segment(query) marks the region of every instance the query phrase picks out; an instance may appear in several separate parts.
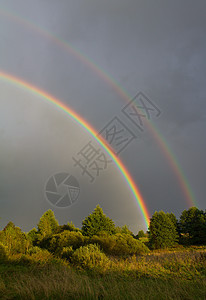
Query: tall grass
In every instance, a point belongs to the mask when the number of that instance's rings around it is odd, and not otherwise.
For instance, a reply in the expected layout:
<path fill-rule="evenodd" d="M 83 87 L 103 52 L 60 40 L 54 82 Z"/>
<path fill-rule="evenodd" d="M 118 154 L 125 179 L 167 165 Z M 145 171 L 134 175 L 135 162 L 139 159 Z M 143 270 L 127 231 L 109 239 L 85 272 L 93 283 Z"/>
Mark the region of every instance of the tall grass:
<path fill-rule="evenodd" d="M 10 257 L 10 261 L 0 265 L 0 299 L 115 299 L 178 299 L 206 299 L 206 250 L 192 250 L 194 251 L 176 252 L 171 252 L 154 253 L 150 255 L 139 257 L 134 256 L 126 259 L 119 259 L 110 257 L 110 263 L 107 269 L 96 269 L 87 271 L 83 270 L 78 270 L 73 266 L 63 260 L 56 260 L 51 256 L 49 260 L 45 263 L 39 260 L 25 262 L 25 255 L 23 258 L 16 256 Z"/>

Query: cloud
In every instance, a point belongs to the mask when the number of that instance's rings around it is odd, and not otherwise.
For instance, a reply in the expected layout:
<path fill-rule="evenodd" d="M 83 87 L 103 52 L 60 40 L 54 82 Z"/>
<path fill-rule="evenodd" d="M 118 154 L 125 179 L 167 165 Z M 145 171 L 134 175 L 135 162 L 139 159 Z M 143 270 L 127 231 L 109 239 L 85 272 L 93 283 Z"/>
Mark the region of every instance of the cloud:
<path fill-rule="evenodd" d="M 119 156 L 127 166 L 145 197 L 151 213 L 157 209 L 173 210 L 177 215 L 182 208 L 187 208 L 186 200 L 181 190 L 179 183 L 162 151 L 148 129 L 142 134 L 121 114 L 121 109 L 126 103 L 109 78 L 105 79 L 100 71 L 103 70 L 116 80 L 123 89 L 132 97 L 139 91 L 143 91 L 162 111 L 161 117 L 152 120 L 177 158 L 186 174 L 190 184 L 196 195 L 200 208 L 205 208 L 205 189 L 204 185 L 205 171 L 205 108 L 205 63 L 206 44 L 204 40 L 205 25 L 205 1 L 156 1 L 114 0 L 99 1 L 87 0 L 58 2 L 54 0 L 40 1 L 17 1 L 0 1 L 0 6 L 20 16 L 58 36 L 80 51 L 85 58 L 84 62 L 60 45 L 11 18 L 2 17 L 0 21 L 0 68 L 23 79 L 48 92 L 72 108 L 99 130 L 116 115 L 139 137 Z M 0 88 L 0 131 L 1 151 L 0 155 L 1 177 L 1 193 L 4 216 L 3 223 L 13 217 L 18 224 L 29 226 L 30 218 L 21 214 L 24 209 L 35 223 L 41 213 L 49 207 L 44 198 L 42 187 L 49 175 L 59 170 L 70 168 L 79 177 L 78 171 L 73 169 L 71 156 L 79 150 L 89 137 L 81 128 L 65 115 L 30 94 L 12 88 L 1 83 Z M 100 202 L 106 211 L 120 223 L 127 223 L 135 228 L 137 223 L 140 228 L 143 223 L 139 210 L 135 210 L 132 196 L 125 186 L 116 169 L 112 169 L 91 187 L 87 185 L 86 179 L 80 176 L 86 201 L 83 205 L 84 197 L 74 207 L 63 212 L 56 211 L 58 218 L 63 222 L 71 218 L 76 224 Z M 99 69 L 89 67 L 85 57 L 90 58 Z"/>

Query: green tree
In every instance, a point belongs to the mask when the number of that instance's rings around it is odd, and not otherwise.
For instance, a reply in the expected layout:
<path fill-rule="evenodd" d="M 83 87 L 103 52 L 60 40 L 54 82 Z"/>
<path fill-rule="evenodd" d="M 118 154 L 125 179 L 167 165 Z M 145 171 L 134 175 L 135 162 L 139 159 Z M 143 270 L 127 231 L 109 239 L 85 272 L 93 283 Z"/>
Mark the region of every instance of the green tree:
<path fill-rule="evenodd" d="M 41 236 L 43 238 L 47 237 L 45 236 L 50 236 L 55 233 L 59 225 L 57 220 L 56 219 L 53 211 L 49 209 L 49 210 L 44 213 L 40 219 L 40 220 L 38 224 L 38 232 Z"/>
<path fill-rule="evenodd" d="M 180 217 L 180 221 L 179 225 L 180 227 L 180 231 L 182 235 L 182 241 L 186 241 L 189 244 L 195 244 L 193 245 L 200 244 L 205 244 L 206 242 L 206 213 L 199 209 L 195 207 L 192 207 L 188 210 L 184 210 L 181 215 Z"/>
<path fill-rule="evenodd" d="M 167 213 L 168 216 L 174 224 L 177 230 L 178 225 L 178 221 L 176 217 L 173 213 Z"/>
<path fill-rule="evenodd" d="M 30 230 L 27 234 L 28 239 L 31 241 L 32 245 L 36 245 L 36 244 L 38 240 L 38 232 L 36 228 L 34 228 Z"/>
<path fill-rule="evenodd" d="M 140 230 L 137 235 L 137 238 L 140 239 L 141 238 L 146 237 L 146 235 L 143 230 Z"/>
<path fill-rule="evenodd" d="M 25 233 L 22 232 L 20 228 L 15 226 L 12 222 L 9 222 L 0 234 L 0 242 L 7 247 L 8 253 L 12 254 L 17 253 L 25 253 L 28 248 L 30 244 L 30 242 Z"/>
<path fill-rule="evenodd" d="M 132 231 L 129 229 L 127 225 L 123 225 L 125 226 L 122 226 L 121 231 L 122 234 L 126 234 L 133 235 Z"/>
<path fill-rule="evenodd" d="M 116 233 L 120 233 L 133 235 L 132 231 L 129 229 L 127 225 L 125 225 L 121 227 L 117 226 L 116 225 L 115 232 Z"/>
<path fill-rule="evenodd" d="M 155 212 L 150 220 L 149 233 L 149 241 L 151 248 L 157 249 L 162 248 L 166 248 L 171 247 L 175 245 L 178 239 L 178 235 L 176 227 L 169 214 L 167 214 L 162 211 L 158 212 Z"/>
<path fill-rule="evenodd" d="M 5 245 L 0 242 L 0 263 L 2 263 L 6 261 L 7 261 L 7 254 Z"/>
<path fill-rule="evenodd" d="M 178 234 L 178 243 L 180 240 L 181 236 L 180 232 L 180 228 L 178 220 L 174 214 L 172 213 L 167 213 L 167 214 L 170 218 L 173 223 L 174 223 L 176 230 Z"/>
<path fill-rule="evenodd" d="M 110 234 L 116 233 L 115 232 L 115 225 L 113 221 L 108 217 L 104 214 L 102 209 L 98 204 L 95 209 L 92 214 L 91 214 L 87 217 L 85 219 L 82 223 L 82 231 L 83 235 L 91 237 L 92 236 L 97 234 L 102 231 L 106 232 Z"/>

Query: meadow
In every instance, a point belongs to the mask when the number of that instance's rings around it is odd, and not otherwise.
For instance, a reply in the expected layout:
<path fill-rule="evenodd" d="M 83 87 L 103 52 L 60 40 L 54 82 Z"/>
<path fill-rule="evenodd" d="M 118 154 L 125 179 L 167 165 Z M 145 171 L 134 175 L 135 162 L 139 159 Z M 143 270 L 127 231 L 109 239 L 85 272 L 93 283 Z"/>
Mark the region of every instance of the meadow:
<path fill-rule="evenodd" d="M 0 264 L 0 291 L 1 299 L 178 299 L 206 299 L 206 247 L 178 247 L 175 249 L 156 251 L 151 251 L 149 254 L 124 258 L 108 257 L 108 264 L 97 267 L 85 268 L 70 264 L 66 259 L 60 259 L 50 254 L 43 253 L 38 255 L 33 254 L 19 255 L 11 255 L 6 262 Z"/>
<path fill-rule="evenodd" d="M 137 235 L 131 232 L 127 226 L 117 227 L 113 221 L 104 214 L 99 205 L 93 212 L 83 220 L 81 229 L 75 227 L 72 221 L 60 226 L 53 213 L 50 209 L 42 215 L 37 226 L 26 233 L 10 221 L 0 233 L 0 299 L 40 299 L 106 299 L 111 300 L 120 299 L 173 299 L 178 300 L 206 299 L 206 212 L 200 210 L 195 207 L 183 212 L 178 221 L 173 213 L 155 212 L 150 221 L 149 227 L 147 232 L 140 230 Z"/>

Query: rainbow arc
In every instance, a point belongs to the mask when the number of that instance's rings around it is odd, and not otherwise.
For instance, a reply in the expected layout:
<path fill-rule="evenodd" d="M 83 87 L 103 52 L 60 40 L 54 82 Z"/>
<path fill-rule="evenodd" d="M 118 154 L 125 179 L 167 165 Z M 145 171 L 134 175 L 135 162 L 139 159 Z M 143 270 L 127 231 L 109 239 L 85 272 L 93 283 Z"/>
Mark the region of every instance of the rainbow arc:
<path fill-rule="evenodd" d="M 67 106 L 58 99 L 55 98 L 44 91 L 36 87 L 21 79 L 9 74 L 0 71 L 0 79 L 10 83 L 22 89 L 28 90 L 28 91 L 41 97 L 46 101 L 50 103 L 59 108 L 66 113 L 86 130 L 102 147 L 109 155 L 113 160 L 127 183 L 134 197 L 138 204 L 142 214 L 146 228 L 148 228 L 149 224 L 149 213 L 142 195 L 126 167 L 118 157 L 114 153 L 108 145 L 106 141 L 100 136 L 98 136 L 98 132 L 86 121 L 79 115 L 74 111 Z"/>

